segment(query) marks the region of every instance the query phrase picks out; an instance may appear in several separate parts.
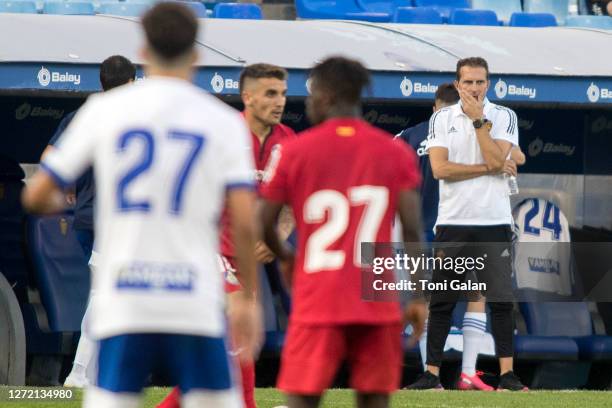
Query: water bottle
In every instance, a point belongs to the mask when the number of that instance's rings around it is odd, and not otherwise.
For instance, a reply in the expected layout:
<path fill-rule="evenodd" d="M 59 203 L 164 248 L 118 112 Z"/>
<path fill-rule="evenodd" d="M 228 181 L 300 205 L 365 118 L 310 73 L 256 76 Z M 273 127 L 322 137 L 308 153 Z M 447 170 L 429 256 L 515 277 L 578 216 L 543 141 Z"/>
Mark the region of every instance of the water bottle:
<path fill-rule="evenodd" d="M 507 180 L 509 195 L 515 195 L 519 193 L 518 182 L 517 184 L 517 179 L 515 176 L 507 175 L 509 174 L 504 174 L 504 175 Z"/>

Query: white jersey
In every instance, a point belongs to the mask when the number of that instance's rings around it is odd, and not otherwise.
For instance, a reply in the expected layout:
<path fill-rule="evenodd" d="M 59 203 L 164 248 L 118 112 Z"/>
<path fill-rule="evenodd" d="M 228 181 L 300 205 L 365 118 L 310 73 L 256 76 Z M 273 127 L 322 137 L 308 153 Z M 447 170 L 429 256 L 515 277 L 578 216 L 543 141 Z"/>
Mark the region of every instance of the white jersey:
<path fill-rule="evenodd" d="M 466 180 L 449 182 L 440 179 L 439 188 L 440 197 L 436 225 L 512 225 L 512 217 L 507 182 L 502 175 L 487 175 Z M 469 165 L 483 164 L 484 161 L 472 121 L 463 111 L 459 103 L 435 112 L 431 117 L 427 142 L 427 150 L 433 147 L 445 147 L 448 151 L 448 158 L 450 162 Z M 505 140 L 518 147 L 518 128 L 516 115 L 512 110 L 492 103 L 485 99 L 484 114 L 493 124 L 490 134 L 493 139 Z"/>
<path fill-rule="evenodd" d="M 97 251 L 101 254 L 93 280 L 93 289 L 97 291 L 93 308 L 91 332 L 94 337 L 103 338 L 119 334 L 138 332 L 179 333 L 221 337 L 225 331 L 223 277 L 217 262 L 218 242 L 218 221 L 223 208 L 226 189 L 236 187 L 252 187 L 254 182 L 250 135 L 238 112 L 186 81 L 174 78 L 153 77 L 140 82 L 123 86 L 105 93 L 91 96 L 72 121 L 55 149 L 45 159 L 41 166 L 60 182 L 70 183 L 92 164 L 97 186 L 95 226 Z"/>
<path fill-rule="evenodd" d="M 514 265 L 516 284 L 519 289 L 528 288 L 563 295 L 571 295 L 574 281 L 572 272 L 569 224 L 566 218 L 559 208 L 552 203 L 542 199 L 533 198 L 522 201 L 514 208 L 514 215 L 518 233 L 518 239 L 514 247 Z"/>

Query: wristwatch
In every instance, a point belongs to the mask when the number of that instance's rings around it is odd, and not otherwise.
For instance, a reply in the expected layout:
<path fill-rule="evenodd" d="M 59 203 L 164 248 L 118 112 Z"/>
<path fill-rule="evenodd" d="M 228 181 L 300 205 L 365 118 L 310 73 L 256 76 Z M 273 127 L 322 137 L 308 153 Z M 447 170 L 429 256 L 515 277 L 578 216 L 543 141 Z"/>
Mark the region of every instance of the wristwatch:
<path fill-rule="evenodd" d="M 473 121 L 473 125 L 475 129 L 479 129 L 484 126 L 488 129 L 486 130 L 491 130 L 492 126 L 492 122 L 486 118 L 480 118 Z"/>

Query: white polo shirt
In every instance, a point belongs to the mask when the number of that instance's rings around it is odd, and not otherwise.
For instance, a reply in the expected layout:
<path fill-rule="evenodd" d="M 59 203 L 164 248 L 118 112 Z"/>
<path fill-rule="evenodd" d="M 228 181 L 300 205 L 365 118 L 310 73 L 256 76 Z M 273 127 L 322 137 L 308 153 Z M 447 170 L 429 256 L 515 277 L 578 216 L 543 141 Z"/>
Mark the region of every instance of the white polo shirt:
<path fill-rule="evenodd" d="M 440 194 L 438 216 L 436 225 L 512 225 L 512 217 L 507 182 L 501 174 L 499 175 L 488 175 L 462 181 L 452 181 L 440 180 L 439 187 Z M 430 119 L 427 150 L 433 147 L 443 147 L 448 149 L 448 161 L 456 163 L 469 165 L 485 163 L 480 148 L 472 121 L 463 111 L 460 103 L 436 111 Z M 484 106 L 484 116 L 494 123 L 490 135 L 494 139 L 505 140 L 518 147 L 518 130 L 516 114 L 510 109 L 492 103 L 485 99 Z"/>

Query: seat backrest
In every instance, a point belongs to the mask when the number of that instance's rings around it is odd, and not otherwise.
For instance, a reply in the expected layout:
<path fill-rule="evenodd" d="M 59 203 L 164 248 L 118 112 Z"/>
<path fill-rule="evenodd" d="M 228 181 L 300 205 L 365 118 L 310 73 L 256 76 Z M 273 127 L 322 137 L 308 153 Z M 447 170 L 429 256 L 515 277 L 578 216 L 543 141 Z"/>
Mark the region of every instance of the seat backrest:
<path fill-rule="evenodd" d="M 449 20 L 449 24 L 462 25 L 470 25 L 493 26 L 499 25 L 498 19 L 496 13 L 491 10 L 483 10 L 461 9 L 454 9 L 451 14 Z"/>
<path fill-rule="evenodd" d="M 73 2 L 71 1 L 59 2 L 53 1 L 55 2 L 45 2 L 43 9 L 43 14 L 68 15 L 95 15 L 94 7 L 92 3 L 86 2 Z"/>
<path fill-rule="evenodd" d="M 215 6 L 213 12 L 213 18 L 238 19 L 262 19 L 262 11 L 259 5 L 255 4 L 239 3 L 220 3 Z"/>
<path fill-rule="evenodd" d="M 416 24 L 443 24 L 443 19 L 439 12 L 436 9 L 428 7 L 400 7 L 395 10 L 393 22 L 399 23 Z"/>
<path fill-rule="evenodd" d="M 520 303 L 520 310 L 525 320 L 528 333 L 532 335 L 547 336 L 585 336 L 593 334 L 593 331 L 591 319 L 587 304 L 583 302 L 535 302 L 533 303 Z"/>
<path fill-rule="evenodd" d="M 193 11 L 197 18 L 204 18 L 208 17 L 206 8 L 202 3 L 194 1 L 175 1 L 189 8 Z"/>
<path fill-rule="evenodd" d="M 468 0 L 414 0 L 415 6 L 420 7 L 433 7 L 437 9 L 446 22 L 450 17 L 450 15 L 453 10 L 457 8 L 470 8 L 471 6 Z"/>
<path fill-rule="evenodd" d="M 98 13 L 103 14 L 131 17 L 139 17 L 145 13 L 150 7 L 150 4 L 146 3 L 104 3 L 99 6 Z"/>
<path fill-rule="evenodd" d="M 524 5 L 523 10 L 530 13 L 549 13 L 554 15 L 557 21 L 557 25 L 561 25 L 564 24 L 569 11 L 569 0 L 524 0 L 523 5 Z"/>
<path fill-rule="evenodd" d="M 510 26 L 519 27 L 543 27 L 556 26 L 558 25 L 554 15 L 547 13 L 513 13 L 510 20 Z"/>
<path fill-rule="evenodd" d="M 30 216 L 27 221 L 27 246 L 34 268 L 34 277 L 46 311 L 51 331 L 63 332 L 80 331 L 81 322 L 87 303 L 90 287 L 90 273 L 85 256 L 72 227 L 74 217 L 70 215 L 56 215 L 41 217 Z"/>
<path fill-rule="evenodd" d="M 386 13 L 392 15 L 398 7 L 408 7 L 412 6 L 412 0 L 356 0 L 359 7 L 368 12 Z"/>
<path fill-rule="evenodd" d="M 584 15 L 576 15 L 574 16 L 568 16 L 566 19 L 566 26 L 571 27 L 584 27 L 600 29 L 612 30 L 612 16 L 606 16 Z"/>
<path fill-rule="evenodd" d="M 501 1 L 497 0 L 472 0 L 472 8 L 476 9 L 489 10 L 493 10 L 496 14 L 499 20 L 503 21 L 508 23 L 513 12 L 522 12 L 521 0 L 505 0 Z"/>
<path fill-rule="evenodd" d="M 8 13 L 31 14 L 36 14 L 37 12 L 36 6 L 35 2 L 27 1 L 21 1 L 17 0 L 15 1 L 0 1 L 0 13 Z"/>

